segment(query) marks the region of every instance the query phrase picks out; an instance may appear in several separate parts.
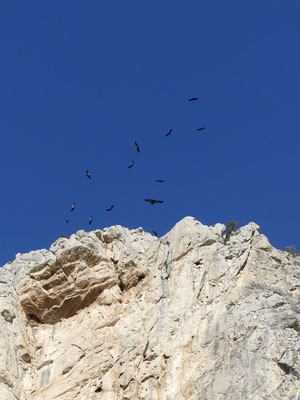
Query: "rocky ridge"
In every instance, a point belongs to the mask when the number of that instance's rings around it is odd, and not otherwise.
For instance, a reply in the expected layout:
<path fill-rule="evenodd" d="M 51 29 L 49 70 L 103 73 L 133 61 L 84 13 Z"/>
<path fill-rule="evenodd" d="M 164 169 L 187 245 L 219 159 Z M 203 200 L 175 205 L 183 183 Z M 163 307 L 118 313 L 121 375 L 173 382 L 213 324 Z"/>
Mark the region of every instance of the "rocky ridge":
<path fill-rule="evenodd" d="M 118 226 L 88 232 L 80 231 L 68 238 L 60 238 L 47 250 L 33 251 L 27 254 L 17 254 L 16 259 L 0 269 L 0 400 L 90 400 L 141 399 L 145 400 L 284 399 L 300 399 L 300 259 L 272 247 L 266 237 L 258 232 L 259 226 L 251 222 L 232 234 L 224 244 L 225 225 L 219 224 L 209 227 L 190 217 L 186 217 L 164 236 L 158 239 L 140 228 L 131 230 Z"/>

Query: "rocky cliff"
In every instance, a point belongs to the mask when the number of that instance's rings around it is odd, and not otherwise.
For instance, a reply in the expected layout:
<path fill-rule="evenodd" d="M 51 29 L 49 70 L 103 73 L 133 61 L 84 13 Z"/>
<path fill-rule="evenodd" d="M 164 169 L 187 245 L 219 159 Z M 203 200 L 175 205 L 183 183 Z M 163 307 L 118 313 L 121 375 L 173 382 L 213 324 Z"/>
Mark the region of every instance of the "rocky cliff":
<path fill-rule="evenodd" d="M 224 225 L 206 226 L 188 216 L 161 238 L 157 238 L 139 228 L 131 230 L 118 226 L 88 232 L 80 231 L 68 238 L 60 238 L 48 249 L 17 255 L 15 259 L 0 269 L 0 400 L 86 400 L 143 399 L 148 400 L 281 399 L 300 399 L 300 258 L 273 248 L 255 223 L 250 223 L 232 234 L 224 244 Z"/>

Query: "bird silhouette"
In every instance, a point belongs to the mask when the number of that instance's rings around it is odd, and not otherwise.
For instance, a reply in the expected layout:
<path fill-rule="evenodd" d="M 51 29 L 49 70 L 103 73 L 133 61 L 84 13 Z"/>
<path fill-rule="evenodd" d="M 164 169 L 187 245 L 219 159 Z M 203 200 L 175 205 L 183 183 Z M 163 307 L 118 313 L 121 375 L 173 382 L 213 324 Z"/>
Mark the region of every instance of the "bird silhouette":
<path fill-rule="evenodd" d="M 72 203 L 71 212 L 75 209 L 75 203 L 74 202 Z"/>
<path fill-rule="evenodd" d="M 134 164 L 134 159 L 128 167 L 128 169 L 132 168 Z"/>
<path fill-rule="evenodd" d="M 195 101 L 199 99 L 195 97 L 194 97 L 191 98 L 187 100 L 190 101 Z"/>
<path fill-rule="evenodd" d="M 136 147 L 137 152 L 140 152 L 140 149 L 136 141 L 134 143 L 135 145 L 135 149 Z"/>
<path fill-rule="evenodd" d="M 165 136 L 169 136 L 172 132 L 172 129 L 170 129 L 165 135 Z"/>
<path fill-rule="evenodd" d="M 157 200 L 146 198 L 148 199 L 144 199 L 144 201 L 148 202 L 153 205 L 154 204 L 159 203 L 163 203 L 163 201 L 161 200 Z"/>
<path fill-rule="evenodd" d="M 91 225 L 92 221 L 92 216 L 89 216 L 89 225 Z"/>
<path fill-rule="evenodd" d="M 68 224 L 69 222 L 69 220 L 64 221 Z"/>
<path fill-rule="evenodd" d="M 91 178 L 91 177 L 88 170 L 86 170 L 86 175 L 90 180 Z"/>
<path fill-rule="evenodd" d="M 111 207 L 105 210 L 107 211 L 111 211 L 114 207 L 114 205 L 111 205 Z"/>
<path fill-rule="evenodd" d="M 197 131 L 201 131 L 205 130 L 205 127 L 200 127 L 202 128 L 197 128 Z"/>
<path fill-rule="evenodd" d="M 158 236 L 156 231 L 153 230 L 153 234 L 157 237 Z"/>
<path fill-rule="evenodd" d="M 156 182 L 161 183 L 166 182 L 163 180 L 160 179 L 156 180 Z"/>

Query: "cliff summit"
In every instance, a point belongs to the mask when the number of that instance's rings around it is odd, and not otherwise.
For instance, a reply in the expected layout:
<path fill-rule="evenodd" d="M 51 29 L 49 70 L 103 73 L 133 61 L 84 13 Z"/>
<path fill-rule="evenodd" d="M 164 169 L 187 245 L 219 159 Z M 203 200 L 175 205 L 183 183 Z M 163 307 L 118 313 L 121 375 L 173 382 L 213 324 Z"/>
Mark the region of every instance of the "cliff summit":
<path fill-rule="evenodd" d="M 164 237 L 157 238 L 139 228 L 130 230 L 118 225 L 89 232 L 79 231 L 69 238 L 61 237 L 47 250 L 33 251 L 27 254 L 17 254 L 16 258 L 0 269 L 0 400 L 188 400 L 289 399 L 300 400 L 300 257 L 273 248 L 266 237 L 259 233 L 259 226 L 253 222 L 233 232 L 224 240 L 225 225 L 206 226 L 191 217 L 186 217 L 175 225 Z"/>

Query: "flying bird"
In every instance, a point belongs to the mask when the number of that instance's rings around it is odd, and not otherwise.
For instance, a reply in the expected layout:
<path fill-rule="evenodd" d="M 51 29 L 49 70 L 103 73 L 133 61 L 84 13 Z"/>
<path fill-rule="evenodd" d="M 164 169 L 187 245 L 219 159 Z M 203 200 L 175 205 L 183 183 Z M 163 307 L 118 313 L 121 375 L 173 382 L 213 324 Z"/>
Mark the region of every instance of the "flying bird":
<path fill-rule="evenodd" d="M 69 220 L 64 221 L 68 224 L 69 222 Z"/>
<path fill-rule="evenodd" d="M 89 225 L 91 225 L 92 221 L 92 216 L 89 216 Z"/>
<path fill-rule="evenodd" d="M 167 133 L 166 135 L 165 133 L 165 136 L 169 136 L 171 134 L 172 130 L 171 128 Z"/>
<path fill-rule="evenodd" d="M 156 180 L 156 182 L 161 183 L 166 182 L 163 180 L 160 179 Z"/>
<path fill-rule="evenodd" d="M 197 131 L 201 131 L 205 130 L 205 127 L 200 127 L 202 128 L 198 128 Z"/>
<path fill-rule="evenodd" d="M 155 200 L 147 198 L 148 199 L 144 199 L 145 201 L 151 203 L 152 205 L 158 203 L 163 203 L 163 201 L 161 200 Z"/>
<path fill-rule="evenodd" d="M 135 145 L 135 149 L 136 147 L 137 152 L 140 152 L 140 149 L 136 141 L 134 143 Z"/>
<path fill-rule="evenodd" d="M 75 209 L 75 203 L 74 202 L 72 203 L 71 212 Z"/>
<path fill-rule="evenodd" d="M 86 175 L 90 180 L 91 178 L 91 177 L 88 170 L 86 170 Z"/>
<path fill-rule="evenodd" d="M 157 237 L 158 236 L 156 231 L 153 231 L 153 234 Z"/>
<path fill-rule="evenodd" d="M 128 167 L 128 169 L 132 168 L 134 164 L 134 159 Z"/>
<path fill-rule="evenodd" d="M 111 211 L 114 207 L 114 205 L 111 205 L 111 207 L 105 210 L 107 211 Z"/>
<path fill-rule="evenodd" d="M 191 98 L 187 100 L 190 101 L 195 101 L 199 99 L 195 97 L 194 97 Z"/>

